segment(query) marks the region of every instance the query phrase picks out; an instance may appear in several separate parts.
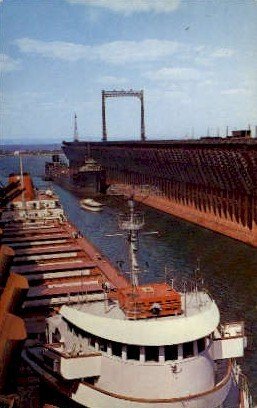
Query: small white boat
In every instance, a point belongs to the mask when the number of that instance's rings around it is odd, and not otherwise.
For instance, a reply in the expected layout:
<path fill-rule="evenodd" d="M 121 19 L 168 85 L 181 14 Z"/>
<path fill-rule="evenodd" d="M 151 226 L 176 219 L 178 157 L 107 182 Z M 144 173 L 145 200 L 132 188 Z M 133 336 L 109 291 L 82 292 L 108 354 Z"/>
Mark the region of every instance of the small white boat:
<path fill-rule="evenodd" d="M 104 210 L 103 209 L 103 204 L 98 202 L 93 199 L 89 198 L 85 199 L 80 200 L 80 207 L 84 209 L 96 212 Z"/>

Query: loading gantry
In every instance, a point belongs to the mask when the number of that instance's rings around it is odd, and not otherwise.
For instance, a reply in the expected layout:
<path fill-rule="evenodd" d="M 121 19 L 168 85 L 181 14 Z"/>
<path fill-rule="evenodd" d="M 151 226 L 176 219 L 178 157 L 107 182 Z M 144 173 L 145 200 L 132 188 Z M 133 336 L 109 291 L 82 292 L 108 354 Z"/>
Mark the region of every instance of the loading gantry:
<path fill-rule="evenodd" d="M 106 119 L 105 100 L 106 98 L 121 97 L 135 97 L 139 99 L 140 99 L 141 105 L 141 141 L 145 141 L 145 131 L 144 110 L 144 101 L 143 90 L 137 91 L 131 90 L 126 91 L 124 90 L 117 91 L 119 90 L 108 91 L 102 90 L 102 120 L 103 132 L 102 141 L 107 141 L 107 134 Z"/>

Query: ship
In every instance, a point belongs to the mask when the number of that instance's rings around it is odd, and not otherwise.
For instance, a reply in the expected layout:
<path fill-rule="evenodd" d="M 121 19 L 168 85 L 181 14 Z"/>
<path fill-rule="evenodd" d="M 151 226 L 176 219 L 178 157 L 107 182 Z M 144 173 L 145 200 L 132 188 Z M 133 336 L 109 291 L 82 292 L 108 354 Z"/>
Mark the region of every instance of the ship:
<path fill-rule="evenodd" d="M 83 209 L 95 212 L 98 212 L 103 210 L 103 204 L 94 200 L 91 198 L 88 198 L 80 200 L 80 207 Z"/>
<path fill-rule="evenodd" d="M 79 194 L 80 195 L 90 194 L 95 196 L 106 192 L 107 187 L 105 177 L 105 172 L 102 167 L 90 156 L 85 156 L 83 164 L 77 168 L 70 168 L 65 161 L 61 160 L 59 155 L 52 155 L 52 161 L 45 162 L 45 170 L 44 179 L 47 181 L 52 181 L 71 191 Z"/>
<path fill-rule="evenodd" d="M 128 242 L 131 262 L 129 280 L 117 272 L 101 254 L 84 237 L 80 237 L 80 244 L 86 249 L 87 255 L 96 260 L 101 271 L 101 277 L 98 281 L 97 296 L 90 296 L 89 287 L 85 288 L 78 302 L 74 299 L 54 310 L 47 320 L 45 343 L 27 347 L 23 352 L 23 358 L 47 384 L 65 398 L 70 407 L 73 402 L 81 407 L 98 408 L 125 408 L 129 407 L 168 408 L 186 407 L 191 408 L 216 408 L 220 407 L 251 408 L 252 404 L 246 378 L 235 359 L 243 357 L 247 341 L 243 322 L 221 322 L 219 310 L 214 299 L 204 288 L 202 280 L 198 270 L 189 286 L 175 287 L 173 280 L 159 283 L 140 284 L 140 266 L 137 259 L 139 233 L 144 225 L 144 215 L 135 209 L 135 201 L 131 198 L 128 202 L 130 211 L 119 216 L 119 225 Z"/>
<path fill-rule="evenodd" d="M 45 172 L 44 179 L 47 181 L 53 181 L 65 188 L 79 194 L 86 195 L 84 194 L 97 195 L 107 192 L 106 191 L 108 187 L 106 184 L 106 173 L 102 166 L 94 160 L 94 159 L 91 155 L 90 145 L 88 142 L 86 149 L 83 153 L 83 160 L 81 161 L 79 166 L 72 166 L 68 165 L 67 161 L 62 160 L 58 154 L 54 154 L 52 157 L 52 161 L 45 163 Z M 74 118 L 74 140 L 77 144 L 79 139 L 77 120 L 77 116 L 75 113 Z"/>

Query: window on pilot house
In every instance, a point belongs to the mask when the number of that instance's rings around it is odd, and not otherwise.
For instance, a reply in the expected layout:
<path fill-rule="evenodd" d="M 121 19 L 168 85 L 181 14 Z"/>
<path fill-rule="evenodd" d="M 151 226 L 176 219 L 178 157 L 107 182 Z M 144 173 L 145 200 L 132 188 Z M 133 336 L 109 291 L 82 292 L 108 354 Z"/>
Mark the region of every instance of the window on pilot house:
<path fill-rule="evenodd" d="M 89 339 L 89 345 L 94 348 L 95 348 L 96 344 L 96 337 L 95 336 L 91 336 Z"/>
<path fill-rule="evenodd" d="M 99 339 L 99 350 L 102 351 L 107 352 L 108 342 L 107 340 L 103 339 Z"/>
<path fill-rule="evenodd" d="M 200 338 L 202 339 L 198 339 L 197 342 L 198 349 L 198 353 L 200 353 L 205 350 L 205 338 Z"/>
<path fill-rule="evenodd" d="M 165 360 L 177 360 L 178 358 L 178 346 L 176 345 L 166 345 L 164 349 L 165 356 Z"/>
<path fill-rule="evenodd" d="M 159 347 L 153 346 L 149 346 L 145 347 L 145 361 L 154 361 L 158 362 L 159 360 Z"/>
<path fill-rule="evenodd" d="M 192 342 L 188 342 L 183 344 L 183 358 L 187 358 L 195 356 L 194 355 L 194 346 L 193 348 L 194 343 Z"/>
<path fill-rule="evenodd" d="M 132 360 L 139 360 L 140 358 L 140 347 L 138 346 L 128 345 L 127 348 L 127 359 Z"/>
<path fill-rule="evenodd" d="M 114 342 L 112 342 L 112 354 L 116 356 L 121 357 L 122 355 L 122 343 Z"/>

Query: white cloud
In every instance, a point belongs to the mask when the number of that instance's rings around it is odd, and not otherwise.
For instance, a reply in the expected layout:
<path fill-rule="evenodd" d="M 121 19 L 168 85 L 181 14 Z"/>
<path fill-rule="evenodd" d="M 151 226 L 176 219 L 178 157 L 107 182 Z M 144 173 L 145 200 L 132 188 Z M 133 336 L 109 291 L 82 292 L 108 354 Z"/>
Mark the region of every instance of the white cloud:
<path fill-rule="evenodd" d="M 115 87 L 115 85 L 119 85 L 126 84 L 128 82 L 126 78 L 119 77 L 113 76 L 103 76 L 100 78 L 98 78 L 97 82 L 101 84 L 112 85 Z"/>
<path fill-rule="evenodd" d="M 91 47 L 84 45 L 58 41 L 48 42 L 41 41 L 28 38 L 23 38 L 15 41 L 19 48 L 21 52 L 28 53 L 32 53 L 41 55 L 45 57 L 52 58 L 60 59 L 70 61 L 76 61 L 80 59 L 90 57 Z"/>
<path fill-rule="evenodd" d="M 216 61 L 220 62 L 220 59 L 228 59 L 232 57 L 236 54 L 235 50 L 231 48 L 212 48 L 205 46 L 199 46 L 192 50 L 192 55 L 194 62 L 200 65 L 206 66 L 207 67 L 213 65 Z"/>
<path fill-rule="evenodd" d="M 249 92 L 249 90 L 245 88 L 232 88 L 230 89 L 222 90 L 221 93 L 223 95 L 236 95 L 245 94 Z"/>
<path fill-rule="evenodd" d="M 152 40 L 134 41 L 116 41 L 93 46 L 58 41 L 48 42 L 27 38 L 23 38 L 15 41 L 21 52 L 28 53 L 37 54 L 45 57 L 70 61 L 75 61 L 83 59 L 100 60 L 104 62 L 115 64 L 121 64 L 133 62 L 148 61 L 154 61 L 171 55 L 183 49 L 184 45 L 173 41 L 150 39 Z"/>
<path fill-rule="evenodd" d="M 197 47 L 174 41 L 169 40 L 147 39 L 140 41 L 116 41 L 104 43 L 97 45 L 90 45 L 59 41 L 43 41 L 30 38 L 22 38 L 15 41 L 21 52 L 39 55 L 43 57 L 73 62 L 81 60 L 94 61 L 100 61 L 108 64 L 121 65 L 135 63 L 144 63 L 164 60 L 171 61 L 171 57 L 176 57 L 177 61 L 192 61 L 196 64 L 208 67 L 218 60 L 232 57 L 235 53 L 234 49 L 226 48 L 212 48 L 202 45 Z M 157 76 L 173 76 L 193 80 L 198 79 L 199 71 L 194 68 L 179 68 L 179 72 L 174 68 L 165 68 L 154 73 L 148 73 L 148 78 L 157 79 Z"/>
<path fill-rule="evenodd" d="M 165 68 L 167 67 L 155 71 L 147 72 L 145 75 L 147 78 L 156 81 L 164 81 L 162 82 L 169 81 L 197 81 L 202 79 L 202 72 L 198 70 L 193 68 L 176 67 L 170 68 Z"/>
<path fill-rule="evenodd" d="M 6 54 L 2 54 L 4 53 L 0 54 L 0 71 L 3 72 L 9 72 L 14 71 L 20 69 L 20 63 L 19 61 L 12 58 Z"/>
<path fill-rule="evenodd" d="M 210 55 L 211 58 L 229 58 L 235 55 L 235 50 L 234 50 L 230 48 L 218 48 L 214 50 Z"/>
<path fill-rule="evenodd" d="M 129 14 L 139 12 L 146 12 L 167 13 L 172 12 L 178 9 L 180 5 L 180 0 L 66 0 L 68 3 L 81 5 L 97 7 L 101 7 L 112 11 L 121 13 L 125 14 Z"/>
<path fill-rule="evenodd" d="M 152 103 L 157 103 L 165 101 L 165 105 L 169 107 L 169 102 L 173 102 L 175 101 L 180 104 L 183 105 L 189 104 L 191 101 L 191 99 L 187 92 L 181 90 L 171 89 L 160 89 L 152 88 L 147 90 L 146 94 L 147 96 L 147 100 L 149 103 L 154 102 Z"/>
<path fill-rule="evenodd" d="M 104 44 L 100 46 L 95 47 L 94 52 L 99 56 L 101 60 L 116 64 L 124 63 L 135 62 L 155 61 L 168 56 L 172 55 L 178 51 L 183 46 L 177 42 L 165 40 L 159 40 L 154 39 L 150 40 L 145 40 L 137 42 L 135 41 L 118 41 Z"/>
<path fill-rule="evenodd" d="M 202 86 L 207 88 L 209 87 L 213 87 L 217 85 L 217 81 L 216 81 L 212 79 L 204 79 L 203 81 L 199 83 L 199 86 Z"/>

